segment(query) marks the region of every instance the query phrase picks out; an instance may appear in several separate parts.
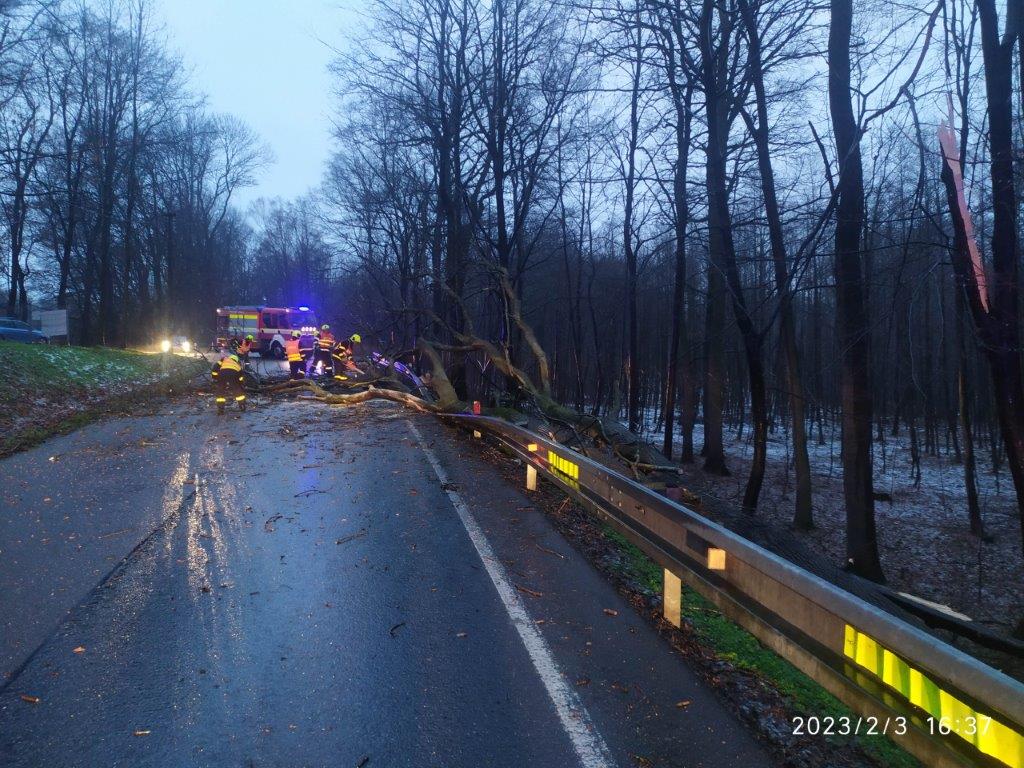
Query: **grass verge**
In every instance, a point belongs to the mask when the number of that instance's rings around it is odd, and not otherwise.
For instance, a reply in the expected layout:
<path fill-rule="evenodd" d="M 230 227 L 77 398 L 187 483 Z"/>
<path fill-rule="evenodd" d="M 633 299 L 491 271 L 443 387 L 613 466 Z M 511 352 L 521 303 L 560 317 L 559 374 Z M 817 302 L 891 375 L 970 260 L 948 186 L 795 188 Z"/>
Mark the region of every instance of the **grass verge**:
<path fill-rule="evenodd" d="M 858 719 L 850 709 L 787 661 L 760 644 L 757 639 L 724 616 L 704 597 L 684 585 L 682 597 L 681 616 L 698 640 L 720 660 L 755 675 L 769 684 L 790 702 L 794 709 L 810 716 Z M 618 550 L 618 567 L 622 576 L 649 595 L 661 595 L 663 572 L 658 564 L 611 526 L 604 524 L 601 529 L 605 539 Z M 920 763 L 885 736 L 834 736 L 828 738 L 838 744 L 854 742 L 870 758 L 879 765 L 894 768 L 917 768 Z"/>
<path fill-rule="evenodd" d="M 106 414 L 120 410 L 136 402 L 182 389 L 207 368 L 206 362 L 197 358 L 102 348 L 68 347 L 0 342 L 0 457 L 37 444 L 51 435 L 72 431 Z"/>

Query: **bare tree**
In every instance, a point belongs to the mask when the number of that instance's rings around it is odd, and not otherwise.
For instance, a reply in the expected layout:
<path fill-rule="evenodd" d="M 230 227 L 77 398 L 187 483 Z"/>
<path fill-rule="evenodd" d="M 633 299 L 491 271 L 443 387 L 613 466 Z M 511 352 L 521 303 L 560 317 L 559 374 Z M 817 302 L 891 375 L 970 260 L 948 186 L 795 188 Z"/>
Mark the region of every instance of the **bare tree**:
<path fill-rule="evenodd" d="M 836 288 L 836 322 L 841 364 L 842 438 L 843 481 L 847 523 L 847 566 L 858 575 L 882 581 L 883 575 L 878 553 L 873 490 L 871 443 L 872 439 L 872 401 L 870 371 L 870 331 L 864 292 L 860 238 L 864 223 L 863 201 L 864 189 L 860 147 L 861 130 L 852 108 L 850 48 L 853 18 L 852 0 L 832 0 L 828 49 L 829 77 L 829 103 L 835 137 L 838 169 L 834 269 Z"/>

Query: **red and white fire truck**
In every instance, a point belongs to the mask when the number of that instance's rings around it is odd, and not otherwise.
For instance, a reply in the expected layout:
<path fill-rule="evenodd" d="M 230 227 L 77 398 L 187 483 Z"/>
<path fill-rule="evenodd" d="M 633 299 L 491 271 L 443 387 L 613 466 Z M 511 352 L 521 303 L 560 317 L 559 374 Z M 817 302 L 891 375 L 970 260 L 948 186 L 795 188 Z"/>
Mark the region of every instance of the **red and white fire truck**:
<path fill-rule="evenodd" d="M 220 349 L 226 349 L 233 338 L 240 341 L 250 334 L 254 336 L 254 349 L 262 356 L 272 356 L 282 360 L 284 356 L 284 343 L 294 330 L 311 333 L 317 329 L 317 319 L 313 311 L 308 307 L 229 306 L 216 309 L 217 331 L 216 346 Z"/>

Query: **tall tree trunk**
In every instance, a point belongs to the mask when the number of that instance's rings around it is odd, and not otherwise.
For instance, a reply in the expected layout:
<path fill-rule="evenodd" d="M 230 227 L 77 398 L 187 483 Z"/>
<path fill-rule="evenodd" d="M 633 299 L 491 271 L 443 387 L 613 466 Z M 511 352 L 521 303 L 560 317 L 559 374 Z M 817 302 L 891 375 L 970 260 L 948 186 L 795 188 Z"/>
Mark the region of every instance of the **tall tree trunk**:
<path fill-rule="evenodd" d="M 630 119 L 626 163 L 626 176 L 623 232 L 623 243 L 627 276 L 627 396 L 628 423 L 630 431 L 639 432 L 641 424 L 638 298 L 638 268 L 633 223 L 637 147 L 639 138 L 639 97 L 642 72 L 643 46 L 641 26 L 638 22 L 632 31 L 635 36 L 630 108 Z M 636 14 L 639 22 L 640 6 L 638 1 Z"/>
<path fill-rule="evenodd" d="M 672 459 L 676 403 L 680 364 L 680 348 L 682 339 L 687 336 L 685 303 L 686 263 L 686 236 L 689 214 L 687 191 L 687 178 L 690 137 L 690 113 L 692 102 L 692 88 L 688 86 L 682 95 L 675 74 L 675 61 L 667 62 L 675 109 L 676 158 L 673 178 L 675 254 L 671 327 L 666 378 L 664 413 L 664 437 L 663 452 L 667 458 Z"/>
<path fill-rule="evenodd" d="M 755 142 L 760 177 L 779 304 L 780 340 L 785 367 L 787 392 L 792 424 L 792 434 L 796 483 L 796 505 L 794 515 L 794 526 L 804 530 L 813 527 L 810 467 L 807 447 L 805 401 L 801 376 L 788 264 L 781 216 L 778 204 L 769 144 L 768 110 L 764 82 L 760 38 L 755 15 L 746 0 L 740 0 L 739 6 L 747 34 L 749 69 L 755 92 L 757 119 L 756 127 L 751 119 L 747 123 Z"/>
<path fill-rule="evenodd" d="M 722 247 L 717 241 L 722 235 L 722 223 L 711 218 L 720 216 L 720 207 L 711 204 L 709 199 L 709 256 L 707 274 L 707 298 L 704 346 L 704 441 L 702 450 L 705 460 L 704 471 L 721 475 L 729 475 L 725 460 L 723 430 L 723 412 L 726 372 L 724 348 L 725 338 L 725 289 L 724 268 L 720 259 Z M 705 91 L 708 91 L 708 67 L 714 68 L 717 64 L 713 57 L 711 36 L 714 4 L 711 0 L 704 0 L 700 19 L 701 38 L 704 49 L 702 53 L 705 59 L 703 76 Z M 719 148 L 719 141 L 712 142 L 709 137 L 706 147 L 706 183 L 709 193 L 720 185 L 713 177 L 715 173 L 724 174 L 724 157 L 719 157 L 725 148 Z M 707 108 L 709 115 L 718 106 Z M 719 98 L 713 93 L 705 99 Z"/>
<path fill-rule="evenodd" d="M 956 294 L 957 382 L 957 401 L 963 448 L 962 452 L 965 488 L 967 497 L 970 532 L 979 536 L 984 535 L 984 526 L 982 521 L 976 481 L 976 465 L 971 408 L 970 380 L 967 375 L 966 310 L 962 287 L 958 287 Z"/>
<path fill-rule="evenodd" d="M 730 84 L 726 81 L 733 32 L 732 19 L 727 12 L 720 12 L 717 34 L 718 44 L 714 44 L 712 2 L 706 2 L 702 16 L 702 72 L 707 110 L 707 180 L 710 269 L 712 273 L 724 273 L 730 293 L 733 313 L 743 341 L 750 388 L 750 404 L 754 435 L 754 453 L 742 504 L 744 511 L 753 512 L 756 508 L 765 473 L 767 446 L 768 419 L 760 334 L 755 327 L 746 302 L 738 266 L 732 229 L 727 178 Z M 743 400 L 742 396 L 737 401 L 742 411 Z"/>
<path fill-rule="evenodd" d="M 580 267 L 582 240 L 575 247 L 575 274 L 570 256 L 570 242 L 567 211 L 565 201 L 565 183 L 563 166 L 562 137 L 559 135 L 556 165 L 562 258 L 569 304 L 568 310 L 570 330 L 570 349 L 574 372 L 573 402 L 576 410 L 582 412 L 584 407 L 585 367 L 583 356 L 583 331 L 582 326 L 580 284 L 582 277 Z"/>
<path fill-rule="evenodd" d="M 725 378 L 725 289 L 723 275 L 713 264 L 709 264 L 707 272 L 707 299 L 705 321 L 704 360 L 703 413 L 704 439 L 702 449 L 705 471 L 721 475 L 729 475 L 725 459 L 723 429 L 723 409 Z"/>
<path fill-rule="evenodd" d="M 873 492 L 871 443 L 872 435 L 872 402 L 870 372 L 869 320 L 866 307 L 860 237 L 863 224 L 863 174 L 860 150 L 860 131 L 852 108 L 850 49 L 853 13 L 852 0 L 831 0 L 830 30 L 828 44 L 829 80 L 829 101 L 838 157 L 839 173 L 836 213 L 834 267 L 836 286 L 836 327 L 841 360 L 842 446 L 843 480 L 847 522 L 847 568 L 861 576 L 880 581 L 884 579 L 878 553 Z"/>
<path fill-rule="evenodd" d="M 697 345 L 694 339 L 687 336 L 682 339 L 683 345 L 683 357 L 686 362 L 682 370 L 683 390 L 680 424 L 682 443 L 680 461 L 684 463 L 694 462 L 694 448 L 693 435 L 699 404 L 700 395 L 699 378 L 697 370 L 698 360 Z M 688 265 L 689 273 L 688 280 L 690 290 L 685 309 L 687 317 L 687 328 L 694 329 L 699 326 L 699 315 L 697 307 L 697 269 Z"/>

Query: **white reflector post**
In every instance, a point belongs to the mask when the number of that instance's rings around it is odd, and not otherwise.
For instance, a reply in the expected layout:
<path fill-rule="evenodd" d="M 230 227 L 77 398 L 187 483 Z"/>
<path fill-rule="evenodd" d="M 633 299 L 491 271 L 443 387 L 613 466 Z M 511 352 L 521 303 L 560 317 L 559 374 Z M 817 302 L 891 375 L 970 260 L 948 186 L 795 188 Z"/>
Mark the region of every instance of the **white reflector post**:
<path fill-rule="evenodd" d="M 680 628 L 681 620 L 681 581 L 679 577 L 667 569 L 664 569 L 664 590 L 663 611 L 665 619 L 675 626 Z"/>
<path fill-rule="evenodd" d="M 537 489 L 537 469 L 532 465 L 527 464 L 526 485 L 527 490 L 534 491 Z"/>

